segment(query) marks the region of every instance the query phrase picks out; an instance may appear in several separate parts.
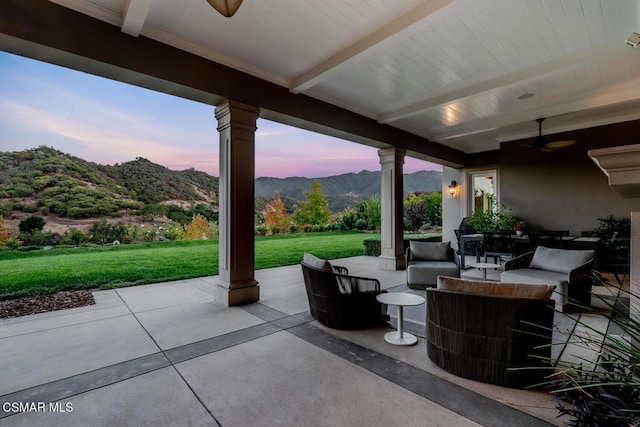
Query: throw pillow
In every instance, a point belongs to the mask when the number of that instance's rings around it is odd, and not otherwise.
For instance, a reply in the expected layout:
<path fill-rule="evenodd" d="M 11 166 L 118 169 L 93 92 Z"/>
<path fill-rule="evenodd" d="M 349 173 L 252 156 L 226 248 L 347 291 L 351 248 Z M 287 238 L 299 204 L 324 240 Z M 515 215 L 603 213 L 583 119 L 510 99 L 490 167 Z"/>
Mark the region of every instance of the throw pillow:
<path fill-rule="evenodd" d="M 412 259 L 418 260 L 437 261 L 449 261 L 450 242 L 433 242 L 409 241 Z"/>
<path fill-rule="evenodd" d="M 531 298 L 550 299 L 556 287 L 555 285 L 519 284 L 513 283 L 494 282 L 462 279 L 444 276 L 437 277 L 437 288 L 440 289 L 481 295 Z"/>
<path fill-rule="evenodd" d="M 329 261 L 318 258 L 310 254 L 305 252 L 303 255 L 303 262 L 308 265 L 312 267 L 330 272 L 333 272 L 333 269 Z"/>

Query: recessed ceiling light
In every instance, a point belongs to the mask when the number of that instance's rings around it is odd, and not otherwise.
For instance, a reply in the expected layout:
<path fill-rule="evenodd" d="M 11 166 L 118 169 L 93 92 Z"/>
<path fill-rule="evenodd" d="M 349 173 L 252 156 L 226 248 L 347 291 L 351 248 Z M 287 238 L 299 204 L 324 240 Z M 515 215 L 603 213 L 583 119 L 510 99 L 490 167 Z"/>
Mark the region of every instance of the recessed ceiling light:
<path fill-rule="evenodd" d="M 534 94 L 532 93 L 526 93 L 517 97 L 518 100 L 523 100 L 528 99 L 534 96 Z"/>

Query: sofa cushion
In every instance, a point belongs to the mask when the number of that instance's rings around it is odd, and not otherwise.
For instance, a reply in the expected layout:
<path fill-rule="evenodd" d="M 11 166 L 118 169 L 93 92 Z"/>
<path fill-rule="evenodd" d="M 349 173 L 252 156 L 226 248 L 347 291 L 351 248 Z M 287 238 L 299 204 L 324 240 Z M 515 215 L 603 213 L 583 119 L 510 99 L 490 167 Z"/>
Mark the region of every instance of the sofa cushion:
<path fill-rule="evenodd" d="M 318 258 L 311 254 L 305 252 L 303 255 L 303 262 L 308 265 L 315 268 L 324 270 L 329 272 L 333 272 L 333 269 L 329 261 Z"/>
<path fill-rule="evenodd" d="M 550 299 L 556 287 L 555 285 L 541 284 L 529 284 L 511 283 L 470 280 L 441 276 L 437 280 L 437 288 L 440 289 L 482 295 L 546 299 Z"/>
<path fill-rule="evenodd" d="M 436 285 L 437 277 L 441 275 L 459 277 L 460 273 L 458 265 L 450 261 L 413 261 L 406 267 L 407 271 L 407 283 L 413 285 Z"/>
<path fill-rule="evenodd" d="M 571 250 L 550 248 L 538 246 L 537 247 L 529 267 L 533 269 L 545 270 L 560 273 L 568 274 L 574 269 L 590 261 L 594 256 L 594 251 L 590 250 Z"/>
<path fill-rule="evenodd" d="M 450 261 L 449 251 L 450 253 L 450 242 L 433 242 L 409 241 L 412 260 L 441 261 Z"/>

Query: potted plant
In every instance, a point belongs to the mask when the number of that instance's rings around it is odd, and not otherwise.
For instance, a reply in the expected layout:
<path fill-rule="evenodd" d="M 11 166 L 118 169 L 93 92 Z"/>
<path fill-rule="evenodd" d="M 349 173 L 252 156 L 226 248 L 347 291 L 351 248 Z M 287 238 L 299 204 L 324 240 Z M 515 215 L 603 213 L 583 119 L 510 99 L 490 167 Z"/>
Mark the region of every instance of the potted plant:
<path fill-rule="evenodd" d="M 518 220 L 511 210 L 511 209 L 496 200 L 495 196 L 491 195 L 487 195 L 488 205 L 486 209 L 476 209 L 468 220 L 468 222 L 478 233 L 489 232 L 495 232 L 511 230 L 513 229 Z"/>
<path fill-rule="evenodd" d="M 523 236 L 524 230 L 524 221 L 517 221 L 515 225 L 514 226 L 515 232 L 516 230 L 516 235 L 519 237 Z"/>

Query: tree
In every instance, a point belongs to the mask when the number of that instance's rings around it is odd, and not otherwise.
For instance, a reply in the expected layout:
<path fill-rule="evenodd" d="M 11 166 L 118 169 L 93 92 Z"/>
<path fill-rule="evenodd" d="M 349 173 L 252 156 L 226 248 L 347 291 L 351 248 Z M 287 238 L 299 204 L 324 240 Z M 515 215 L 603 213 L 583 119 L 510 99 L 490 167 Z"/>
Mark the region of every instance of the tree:
<path fill-rule="evenodd" d="M 184 231 L 185 229 L 184 239 L 189 240 L 198 240 L 204 238 L 211 239 L 211 231 L 208 220 L 203 216 L 199 214 L 193 214 L 192 220 L 190 224 L 184 224 Z"/>
<path fill-rule="evenodd" d="M 282 232 L 287 232 L 290 222 L 290 220 L 287 214 L 284 202 L 281 200 L 279 191 L 274 191 L 274 198 L 273 202 L 266 205 L 264 211 L 264 217 L 265 225 L 271 229 L 274 234 L 276 229 Z"/>
<path fill-rule="evenodd" d="M 426 221 L 433 226 L 442 226 L 442 192 L 436 191 L 427 196 L 427 216 Z"/>
<path fill-rule="evenodd" d="M 427 203 L 423 198 L 411 193 L 404 202 L 404 214 L 406 221 L 413 232 L 417 233 L 420 228 L 427 220 Z"/>
<path fill-rule="evenodd" d="M 410 229 L 415 232 L 424 224 L 428 224 L 432 226 L 437 226 L 442 225 L 442 192 L 435 192 L 428 194 L 418 192 L 407 195 L 404 201 L 404 210 L 405 220 Z"/>
<path fill-rule="evenodd" d="M 27 218 L 23 220 L 19 223 L 19 229 L 21 233 L 31 233 L 36 230 L 41 231 L 45 224 L 44 218 L 35 215 Z"/>
<path fill-rule="evenodd" d="M 4 220 L 2 216 L 0 216 L 0 247 L 6 247 L 7 245 L 7 241 L 10 239 L 11 235 L 10 231 L 7 229 L 4 223 Z"/>
<path fill-rule="evenodd" d="M 372 229 L 379 229 L 381 226 L 381 203 L 380 198 L 376 196 L 372 196 L 371 198 L 362 202 L 358 203 L 357 207 L 358 215 L 358 219 L 356 222 L 356 228 L 361 229 L 367 228 Z"/>
<path fill-rule="evenodd" d="M 295 210 L 294 215 L 295 222 L 302 225 L 306 224 L 315 225 L 326 225 L 330 222 L 332 214 L 328 207 L 328 203 L 321 189 L 321 185 L 318 180 L 314 180 L 312 184 L 312 191 L 310 192 L 305 191 L 305 196 L 308 201 L 301 201 L 299 204 L 299 208 Z"/>

